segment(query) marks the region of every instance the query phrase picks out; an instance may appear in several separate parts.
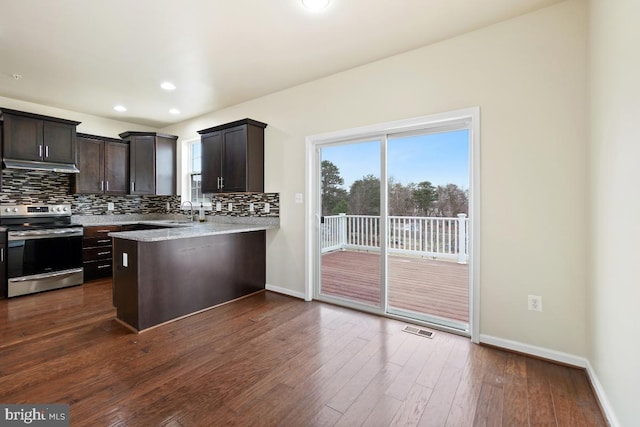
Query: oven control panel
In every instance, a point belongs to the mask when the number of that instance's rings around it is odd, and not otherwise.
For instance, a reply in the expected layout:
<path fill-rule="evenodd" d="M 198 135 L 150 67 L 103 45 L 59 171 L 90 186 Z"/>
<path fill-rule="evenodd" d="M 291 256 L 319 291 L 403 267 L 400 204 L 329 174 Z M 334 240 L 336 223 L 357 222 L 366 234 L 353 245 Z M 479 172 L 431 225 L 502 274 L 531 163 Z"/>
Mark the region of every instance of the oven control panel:
<path fill-rule="evenodd" d="M 0 207 L 0 216 L 5 217 L 19 217 L 42 216 L 71 216 L 71 205 L 65 204 L 60 205 L 8 205 Z"/>

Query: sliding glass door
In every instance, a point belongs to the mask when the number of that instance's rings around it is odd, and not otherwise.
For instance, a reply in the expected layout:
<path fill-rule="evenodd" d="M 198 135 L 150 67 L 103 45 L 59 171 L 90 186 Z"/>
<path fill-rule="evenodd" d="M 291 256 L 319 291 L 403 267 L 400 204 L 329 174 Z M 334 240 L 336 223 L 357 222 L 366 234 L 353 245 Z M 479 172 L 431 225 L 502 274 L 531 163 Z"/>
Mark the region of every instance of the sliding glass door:
<path fill-rule="evenodd" d="M 469 130 L 460 130 L 421 132 L 404 135 L 390 135 L 387 144 L 388 203 L 387 280 L 388 299 L 387 312 L 394 314 L 439 324 L 461 330 L 468 330 L 469 316 L 469 278 L 467 242 L 469 171 Z"/>
<path fill-rule="evenodd" d="M 367 140 L 323 147 L 320 150 L 321 174 L 320 205 L 321 278 L 319 291 L 321 295 L 371 307 L 381 307 L 381 289 L 380 224 L 380 156 L 382 144 L 380 140 Z"/>
<path fill-rule="evenodd" d="M 315 146 L 316 174 L 316 217 L 314 298 L 380 314 L 410 318 L 420 322 L 437 325 L 466 334 L 470 333 L 471 291 L 470 253 L 472 236 L 470 155 L 471 151 L 471 119 L 457 119 L 450 122 L 420 127 L 393 129 L 374 137 L 355 139 L 335 138 Z"/>

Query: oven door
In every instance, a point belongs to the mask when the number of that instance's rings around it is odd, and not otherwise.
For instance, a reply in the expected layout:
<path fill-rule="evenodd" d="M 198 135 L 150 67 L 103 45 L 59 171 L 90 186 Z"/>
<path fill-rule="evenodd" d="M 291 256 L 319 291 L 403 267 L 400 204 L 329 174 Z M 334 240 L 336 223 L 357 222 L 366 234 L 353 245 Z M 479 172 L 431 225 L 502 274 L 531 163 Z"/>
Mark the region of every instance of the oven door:
<path fill-rule="evenodd" d="M 82 254 L 82 236 L 39 237 L 35 238 L 13 236 L 10 232 L 7 244 L 7 263 L 8 293 L 9 297 L 79 284 L 83 283 Z"/>

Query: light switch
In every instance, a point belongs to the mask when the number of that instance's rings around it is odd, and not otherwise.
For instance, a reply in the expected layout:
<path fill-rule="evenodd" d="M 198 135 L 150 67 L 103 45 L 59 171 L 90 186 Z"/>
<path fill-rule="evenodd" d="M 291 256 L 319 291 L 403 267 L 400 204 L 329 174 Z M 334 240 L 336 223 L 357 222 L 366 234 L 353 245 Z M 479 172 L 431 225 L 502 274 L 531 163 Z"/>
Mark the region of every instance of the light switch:
<path fill-rule="evenodd" d="M 233 208 L 233 206 L 231 202 L 229 203 L 228 204 L 228 211 L 231 212 L 232 212 Z"/>
<path fill-rule="evenodd" d="M 303 202 L 303 194 L 301 193 L 295 193 L 295 203 L 298 204 L 302 204 Z"/>
<path fill-rule="evenodd" d="M 265 204 L 264 202 L 264 211 L 265 213 L 269 213 L 270 211 L 270 204 L 266 202 Z"/>
<path fill-rule="evenodd" d="M 216 211 L 221 211 L 222 209 L 222 207 L 221 202 L 216 202 Z"/>
<path fill-rule="evenodd" d="M 250 212 L 254 212 L 254 205 L 255 204 L 251 203 L 249 205 L 249 210 Z"/>

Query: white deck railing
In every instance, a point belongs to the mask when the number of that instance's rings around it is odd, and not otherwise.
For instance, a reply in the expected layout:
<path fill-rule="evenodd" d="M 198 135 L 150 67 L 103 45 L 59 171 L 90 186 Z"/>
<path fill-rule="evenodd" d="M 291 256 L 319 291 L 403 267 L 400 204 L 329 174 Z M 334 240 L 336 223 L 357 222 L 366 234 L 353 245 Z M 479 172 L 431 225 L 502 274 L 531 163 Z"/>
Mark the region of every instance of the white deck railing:
<path fill-rule="evenodd" d="M 468 219 L 465 214 L 459 214 L 457 218 L 447 217 L 422 217 L 392 216 L 388 217 L 387 234 L 387 245 L 390 253 L 407 254 L 430 257 L 455 259 L 460 263 L 466 263 L 468 259 Z M 379 251 L 380 247 L 380 216 L 338 214 L 334 216 L 325 216 L 322 226 L 322 252 L 347 249 Z"/>

